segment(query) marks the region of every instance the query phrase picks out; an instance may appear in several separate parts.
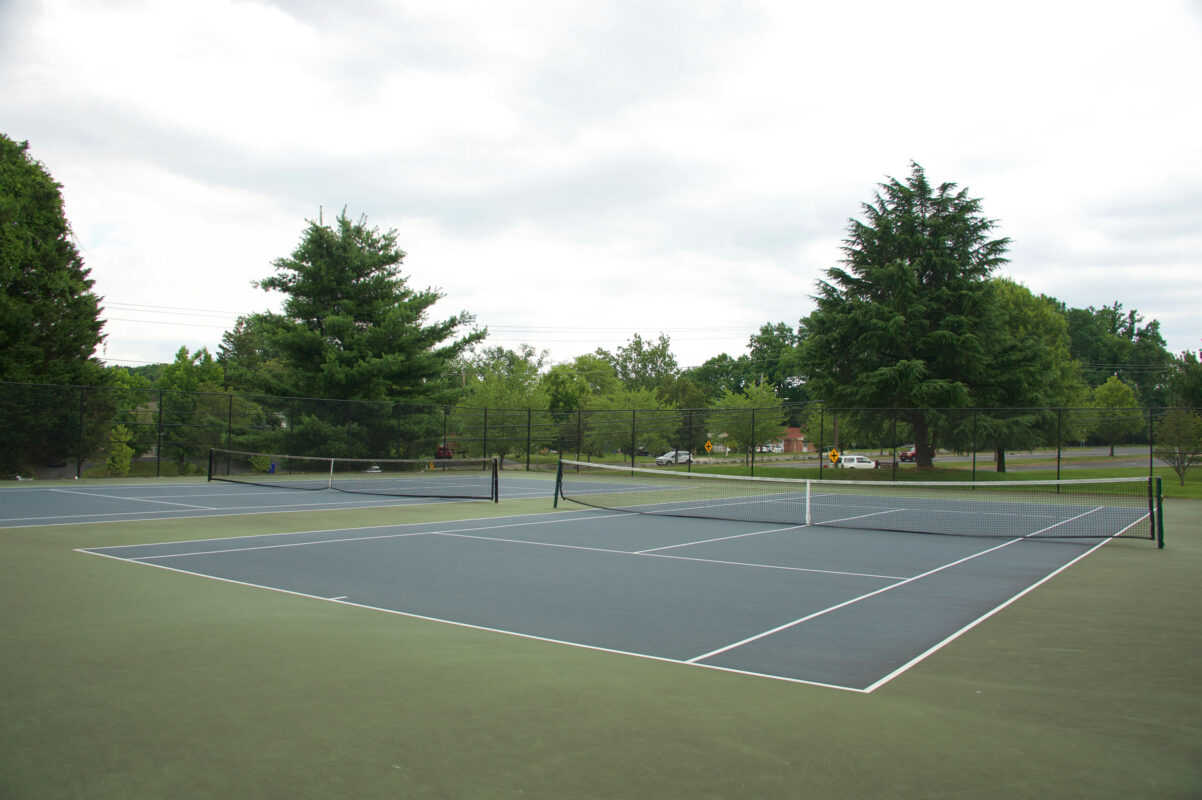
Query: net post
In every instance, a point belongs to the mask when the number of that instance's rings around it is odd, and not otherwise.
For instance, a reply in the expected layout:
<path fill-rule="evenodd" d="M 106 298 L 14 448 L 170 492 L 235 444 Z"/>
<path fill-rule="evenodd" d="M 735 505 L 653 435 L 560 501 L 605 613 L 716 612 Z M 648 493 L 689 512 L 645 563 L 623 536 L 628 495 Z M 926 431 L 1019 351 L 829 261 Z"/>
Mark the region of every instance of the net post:
<path fill-rule="evenodd" d="M 334 458 L 329 458 L 329 465 L 328 484 L 327 488 L 333 488 L 333 480 L 334 474 L 335 462 Z"/>
<path fill-rule="evenodd" d="M 1164 549 L 1164 531 L 1163 508 L 1162 478 L 1158 476 L 1154 478 L 1155 490 L 1154 488 L 1156 507 L 1155 519 L 1156 529 L 1156 539 L 1158 549 Z"/>
<path fill-rule="evenodd" d="M 208 463 L 207 482 L 211 482 L 213 480 L 214 466 L 214 449 L 210 447 L 208 455 Z"/>
<path fill-rule="evenodd" d="M 562 457 L 558 463 L 557 467 L 556 478 L 553 501 L 553 508 L 558 508 L 558 501 L 562 491 L 563 465 Z"/>
<path fill-rule="evenodd" d="M 492 461 L 491 490 L 493 503 L 499 503 L 499 459 L 495 457 Z"/>

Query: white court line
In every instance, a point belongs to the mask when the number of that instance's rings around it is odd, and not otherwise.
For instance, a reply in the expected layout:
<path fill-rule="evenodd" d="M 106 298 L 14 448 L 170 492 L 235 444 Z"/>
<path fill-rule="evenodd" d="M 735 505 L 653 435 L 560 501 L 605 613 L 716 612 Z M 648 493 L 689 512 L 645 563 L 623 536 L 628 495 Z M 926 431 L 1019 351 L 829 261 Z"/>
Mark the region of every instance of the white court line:
<path fill-rule="evenodd" d="M 477 503 L 492 501 L 478 500 L 436 500 L 426 499 L 422 502 L 409 502 L 420 498 L 391 497 L 387 498 L 381 497 L 378 502 L 367 502 L 363 500 L 325 501 L 319 503 L 220 507 L 209 508 L 198 506 L 192 508 L 213 511 L 218 513 L 169 517 L 174 520 L 204 519 L 227 516 L 241 516 L 262 513 L 301 513 L 328 510 L 340 510 L 343 506 L 361 509 L 438 505 L 455 502 Z M 101 514 L 84 514 L 11 518 L 0 518 L 0 527 L 7 523 L 46 520 L 50 520 L 49 525 L 73 525 L 102 524 L 112 522 L 127 522 L 156 521 L 151 515 L 180 514 L 184 512 L 174 510 L 145 511 L 109 512 Z M 54 522 L 57 520 L 82 520 L 75 522 Z M 103 517 L 117 517 L 122 519 L 99 519 Z"/>
<path fill-rule="evenodd" d="M 883 511 L 874 512 L 837 519 L 831 520 L 825 520 L 815 525 L 830 525 L 835 523 L 851 521 L 876 516 L 904 511 L 907 509 L 896 508 Z"/>
<path fill-rule="evenodd" d="M 216 537 L 197 539 L 155 542 L 138 544 L 98 546 L 93 548 L 76 548 L 78 552 L 91 552 L 95 550 L 115 550 L 133 548 L 143 548 L 188 543 L 214 542 L 331 533 L 389 528 L 402 528 L 438 525 L 438 522 L 423 521 L 406 523 L 387 523 L 372 525 L 335 528 L 311 529 L 295 531 Z M 507 516 L 504 518 L 511 520 L 550 516 L 563 517 L 565 512 L 538 512 L 540 513 Z M 450 520 L 446 522 L 466 523 L 474 521 L 487 522 L 494 517 L 482 517 L 477 520 L 468 519 Z M 586 512 L 566 512 L 570 514 L 582 514 Z M 591 518 L 605 518 L 595 516 Z"/>
<path fill-rule="evenodd" d="M 435 531 L 434 534 L 533 546 L 597 552 L 629 556 L 686 561 L 797 572 L 824 574 L 901 581 L 904 577 L 821 569 L 796 567 L 753 562 L 744 562 L 665 554 L 648 551 L 634 551 L 588 546 L 474 535 L 469 533 Z"/>
<path fill-rule="evenodd" d="M 1098 507 L 1020 538 L 1011 540 L 903 580 L 895 584 L 878 589 L 850 599 L 784 624 L 698 656 L 688 660 L 689 663 L 701 661 L 775 634 L 840 609 L 911 583 L 950 568 L 1025 540 L 1058 526 L 1075 520 L 1100 510 Z"/>
<path fill-rule="evenodd" d="M 112 499 L 161 504 L 166 505 L 180 506 L 191 509 L 198 510 L 217 510 L 212 507 L 143 498 L 118 496 L 85 491 L 61 489 L 51 489 L 51 491 L 59 493 L 63 493 L 108 499 Z"/>
<path fill-rule="evenodd" d="M 154 559 L 160 559 L 276 549 L 377 540 L 434 535 L 461 535 L 466 531 L 487 530 L 582 521 L 586 518 L 544 520 L 536 522 L 519 522 L 454 529 L 406 532 L 355 537 L 341 537 L 301 542 L 294 542 L 175 553 L 129 557 L 125 560 L 142 562 Z M 146 547 L 155 545 L 128 545 L 124 547 Z M 392 528 L 397 526 L 371 526 L 377 528 Z M 93 552 L 90 548 L 82 552 Z M 619 513 L 606 516 L 620 516 Z M 257 538 L 255 537 L 237 537 L 241 538 Z"/>
<path fill-rule="evenodd" d="M 1115 537 L 1111 537 L 1096 544 L 1015 595 L 948 636 L 878 680 L 864 689 L 866 693 L 871 692 L 895 678 L 934 653 L 1026 595 L 1052 578 L 1092 553 Z"/>
<path fill-rule="evenodd" d="M 702 544 L 724 541 L 746 537 L 792 530 L 796 530 L 805 527 L 802 525 L 793 525 L 785 527 L 756 531 L 734 535 L 687 542 L 660 547 L 636 551 L 636 554 L 650 554 L 665 550 Z"/>

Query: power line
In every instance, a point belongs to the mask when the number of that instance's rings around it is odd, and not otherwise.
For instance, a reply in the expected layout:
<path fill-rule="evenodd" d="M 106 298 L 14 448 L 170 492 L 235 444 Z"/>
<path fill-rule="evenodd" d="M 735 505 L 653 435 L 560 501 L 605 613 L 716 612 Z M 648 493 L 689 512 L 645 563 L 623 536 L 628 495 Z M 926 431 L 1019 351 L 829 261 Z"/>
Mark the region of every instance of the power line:
<path fill-rule="evenodd" d="M 189 323 L 174 321 L 133 319 L 109 317 L 104 321 L 110 321 L 134 323 L 161 325 L 175 327 L 192 327 L 227 330 L 225 326 L 211 324 L 193 323 Z"/>
<path fill-rule="evenodd" d="M 242 312 L 208 309 L 198 309 L 192 308 L 130 303 L 104 300 L 101 304 L 106 307 L 118 307 L 131 310 L 135 309 L 140 310 L 167 311 L 176 312 L 181 311 L 205 314 L 217 314 L 229 316 L 237 316 Z"/>

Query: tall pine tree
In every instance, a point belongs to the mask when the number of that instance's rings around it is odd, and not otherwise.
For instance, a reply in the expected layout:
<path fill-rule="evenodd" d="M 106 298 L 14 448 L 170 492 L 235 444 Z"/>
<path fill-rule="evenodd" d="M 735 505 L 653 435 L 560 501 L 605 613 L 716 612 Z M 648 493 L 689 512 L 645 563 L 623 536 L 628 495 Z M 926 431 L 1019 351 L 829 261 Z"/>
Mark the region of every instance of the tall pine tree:
<path fill-rule="evenodd" d="M 98 297 L 92 292 L 93 282 L 77 248 L 64 209 L 60 186 L 43 166 L 30 155 L 28 142 L 18 143 L 0 133 L 0 380 L 71 384 L 96 382 L 101 366 L 91 357 L 103 338 Z"/>
<path fill-rule="evenodd" d="M 0 133 L 0 381 L 89 385 L 104 383 L 104 369 L 92 355 L 103 339 L 98 297 L 92 291 L 93 282 L 75 244 L 64 210 L 60 186 L 43 166 L 30 155 L 28 142 L 19 143 Z M 5 437 L 0 452 L 0 474 L 24 473 L 37 467 L 65 462 L 75 454 L 81 439 L 80 401 L 78 391 L 56 388 L 6 387 L 0 397 L 0 429 Z M 97 426 L 89 420 L 86 425 L 90 440 Z"/>
<path fill-rule="evenodd" d="M 458 383 L 449 379 L 452 362 L 472 344 L 484 338 L 484 331 L 471 330 L 455 339 L 474 319 L 465 312 L 440 321 L 428 320 L 429 308 L 443 296 L 436 289 L 412 290 L 399 269 L 405 253 L 397 247 L 395 231 L 368 227 L 364 218 L 354 223 L 343 212 L 331 226 L 312 221 L 291 256 L 273 261 L 277 273 L 256 283 L 261 288 L 285 294 L 283 313 L 258 315 L 256 322 L 266 348 L 280 363 L 267 377 L 269 393 L 326 398 L 441 403 L 453 399 Z"/>
<path fill-rule="evenodd" d="M 827 280 L 818 282 L 817 309 L 802 322 L 802 366 L 814 394 L 830 407 L 900 409 L 899 419 L 911 425 L 918 467 L 930 467 L 934 453 L 935 421 L 929 409 L 967 406 L 973 402 L 974 389 L 989 379 L 991 295 L 987 280 L 1004 259 L 1009 240 L 988 238 L 996 223 L 981 215 L 981 203 L 949 182 L 933 188 L 919 165 L 913 163 L 911 174 L 904 183 L 895 179 L 881 185 L 874 203 L 862 206 L 866 221 L 851 220 L 843 247 L 845 268 L 827 269 Z"/>

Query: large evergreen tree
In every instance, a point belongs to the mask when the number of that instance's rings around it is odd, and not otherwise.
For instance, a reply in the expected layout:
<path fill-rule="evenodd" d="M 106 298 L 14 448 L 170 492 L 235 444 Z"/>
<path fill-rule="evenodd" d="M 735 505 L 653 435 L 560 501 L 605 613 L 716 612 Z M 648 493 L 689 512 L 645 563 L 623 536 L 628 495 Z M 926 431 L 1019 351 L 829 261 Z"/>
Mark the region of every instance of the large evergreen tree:
<path fill-rule="evenodd" d="M 344 211 L 332 225 L 311 221 L 292 255 L 272 262 L 277 273 L 256 283 L 261 288 L 284 293 L 283 314 L 261 314 L 255 322 L 271 356 L 279 359 L 279 368 L 264 376 L 270 393 L 329 398 L 441 403 L 455 399 L 460 382 L 451 380 L 452 364 L 470 345 L 484 338 L 485 331 L 468 330 L 474 319 L 466 312 L 438 321 L 428 320 L 429 308 L 443 296 L 436 289 L 412 290 L 399 270 L 405 253 L 397 247 L 395 231 L 368 227 L 364 218 L 353 222 Z"/>
<path fill-rule="evenodd" d="M 93 282 L 77 248 L 63 206 L 60 187 L 43 165 L 32 158 L 27 142 L 18 143 L 0 133 L 0 380 L 74 384 L 99 382 L 101 367 L 92 355 L 103 339 L 98 297 L 92 290 Z"/>
<path fill-rule="evenodd" d="M 829 406 L 849 408 L 901 408 L 900 419 L 911 424 L 919 467 L 930 467 L 934 451 L 934 421 L 930 409 L 972 405 L 975 389 L 989 378 L 991 292 L 987 279 L 1005 260 L 1009 240 L 989 238 L 996 222 L 981 215 L 981 203 L 949 182 L 933 188 L 919 165 L 914 164 L 906 182 L 891 179 L 881 186 L 874 203 L 862 205 L 865 221 L 851 220 L 843 248 L 845 266 L 826 270 L 827 280 L 818 282 L 817 309 L 802 322 L 802 366 L 814 394 Z"/>
<path fill-rule="evenodd" d="M 0 133 L 0 381 L 90 385 L 105 383 L 104 369 L 92 355 L 103 339 L 98 297 L 92 290 L 93 282 L 77 248 L 64 209 L 60 187 L 43 165 L 31 157 L 27 141 L 18 143 Z M 79 393 L 58 388 L 35 391 L 7 391 L 0 405 L 0 427 L 5 437 L 0 452 L 0 475 L 24 472 L 38 466 L 61 463 L 77 454 L 81 428 L 89 432 L 83 445 L 91 447 L 102 426 L 96 419 L 79 420 Z"/>

